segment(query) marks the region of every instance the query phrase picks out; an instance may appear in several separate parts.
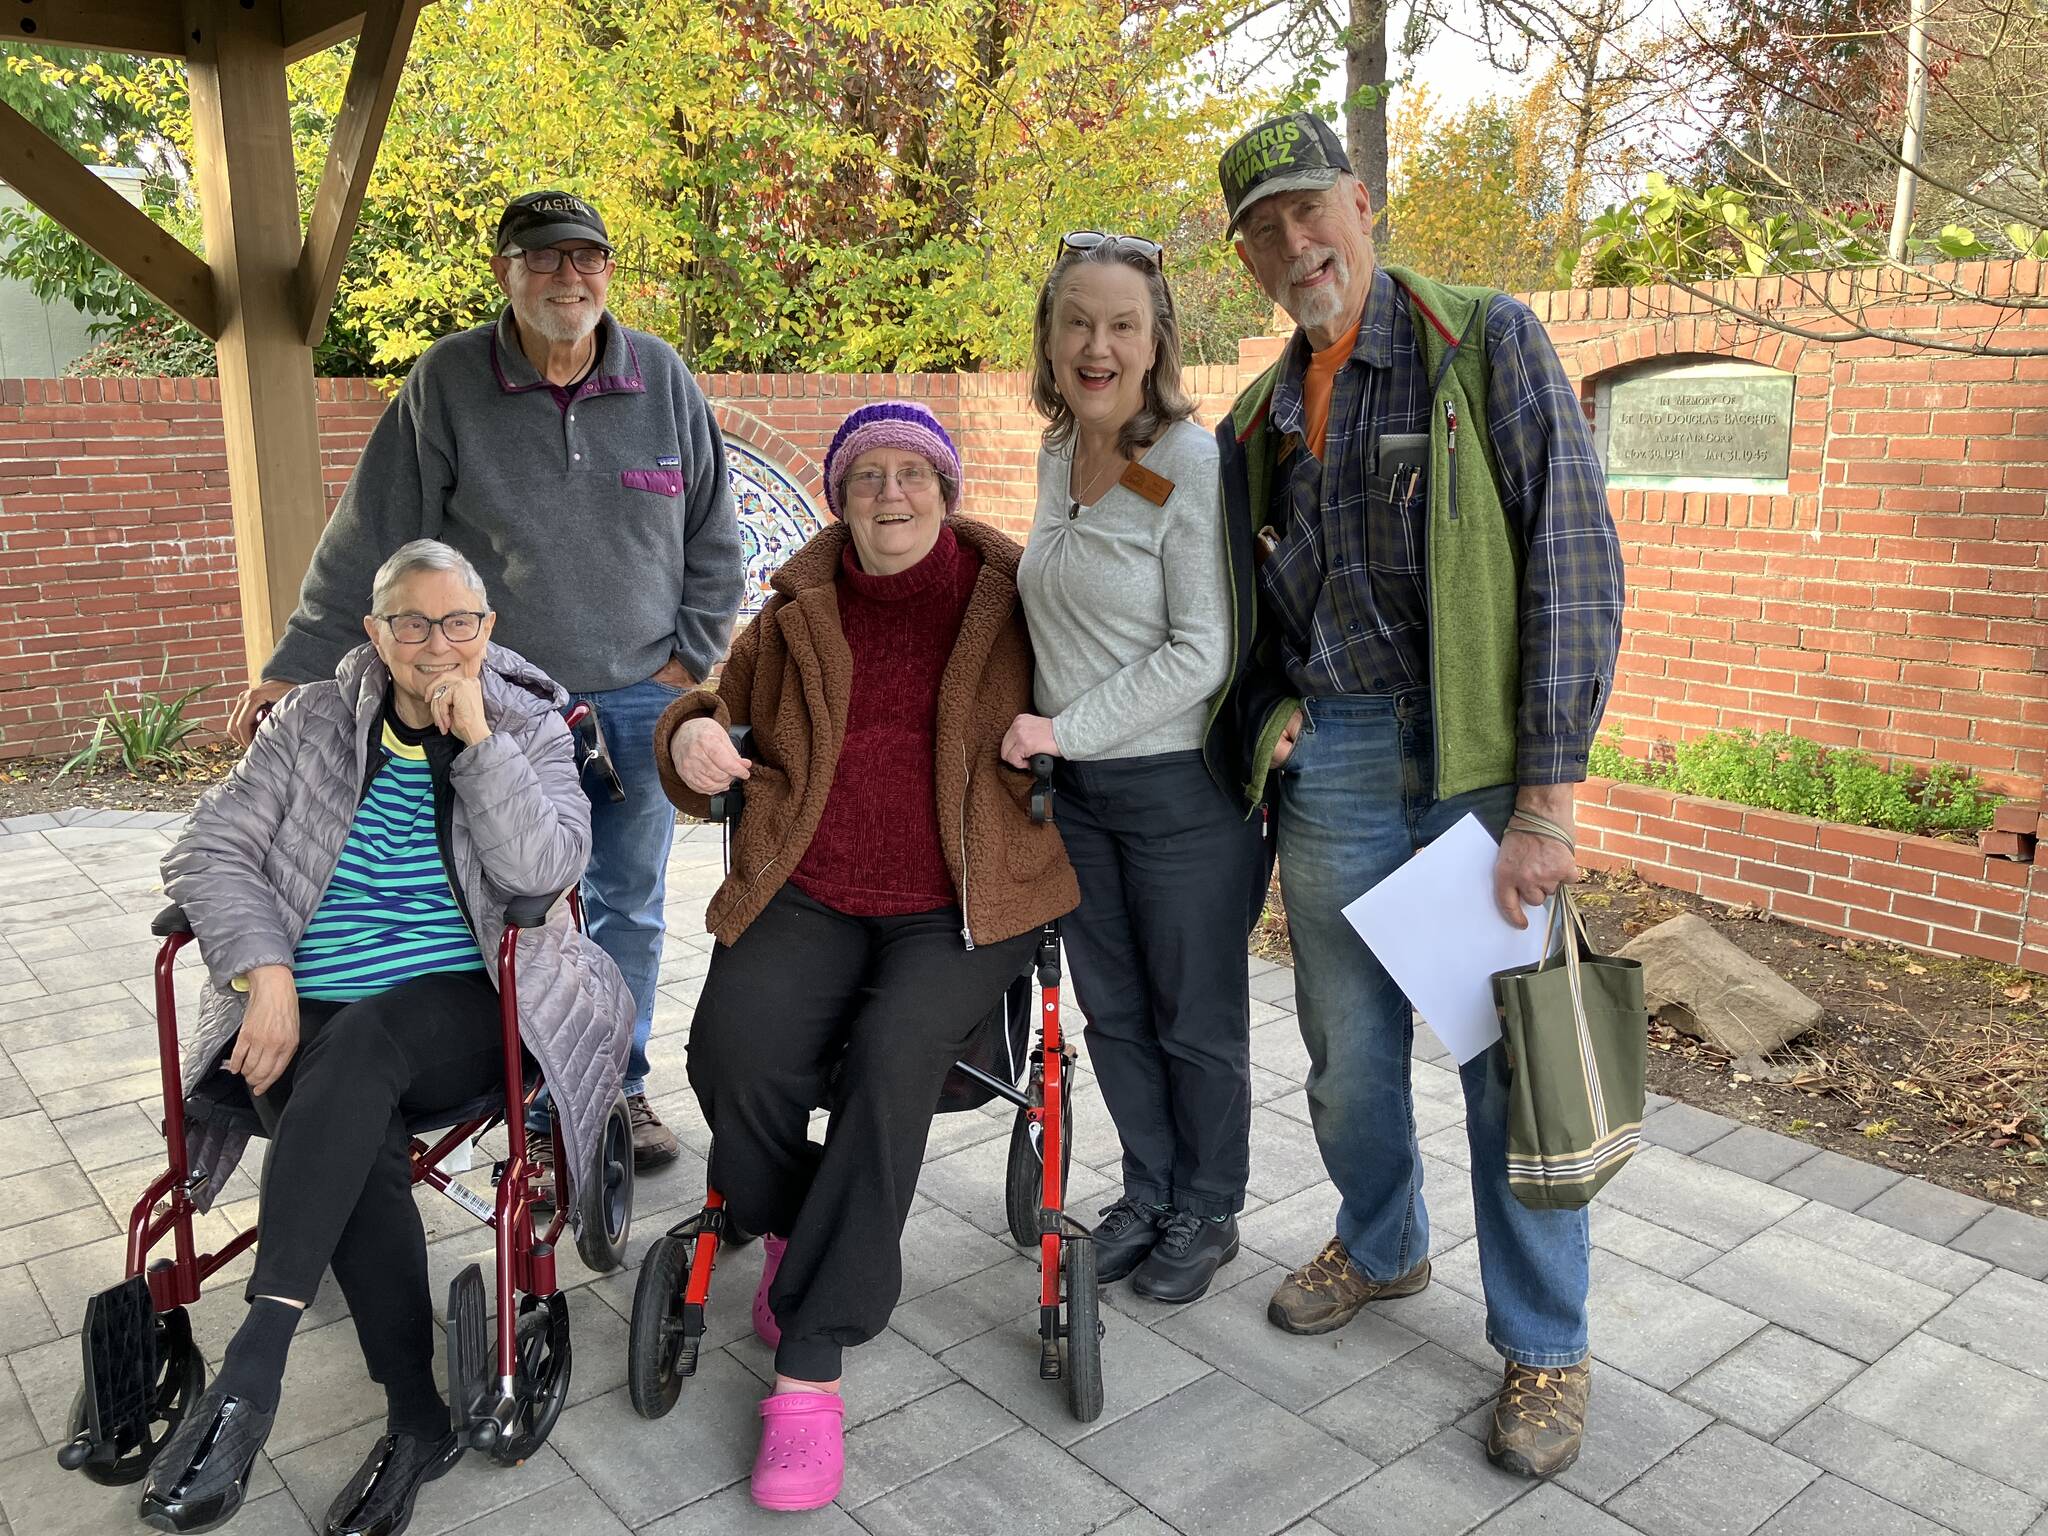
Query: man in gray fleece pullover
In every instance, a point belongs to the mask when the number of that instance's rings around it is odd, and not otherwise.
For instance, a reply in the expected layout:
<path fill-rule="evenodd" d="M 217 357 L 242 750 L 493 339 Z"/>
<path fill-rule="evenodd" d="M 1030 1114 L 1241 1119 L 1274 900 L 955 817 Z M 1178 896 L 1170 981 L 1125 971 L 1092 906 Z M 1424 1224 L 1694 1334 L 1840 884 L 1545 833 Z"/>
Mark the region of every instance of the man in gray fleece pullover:
<path fill-rule="evenodd" d="M 679 355 L 657 336 L 624 328 L 603 306 L 612 268 L 609 236 L 595 208 L 568 193 L 539 191 L 513 200 L 501 219 L 491 267 L 509 302 L 494 323 L 439 340 L 419 361 L 377 425 L 316 551 L 286 632 L 235 718 L 244 732 L 254 707 L 303 682 L 326 678 L 360 638 L 375 569 L 398 546 L 423 536 L 451 543 L 475 564 L 498 610 L 497 636 L 595 708 L 627 798 L 597 801 L 584 894 L 590 935 L 621 966 L 639 1009 L 624 1084 L 633 1114 L 636 1163 L 646 1169 L 674 1160 L 680 1148 L 646 1102 L 646 1055 L 663 934 L 663 877 L 675 816 L 656 779 L 651 730 L 663 707 L 706 676 L 726 650 L 743 583 L 738 531 L 721 436 L 706 401 Z"/>

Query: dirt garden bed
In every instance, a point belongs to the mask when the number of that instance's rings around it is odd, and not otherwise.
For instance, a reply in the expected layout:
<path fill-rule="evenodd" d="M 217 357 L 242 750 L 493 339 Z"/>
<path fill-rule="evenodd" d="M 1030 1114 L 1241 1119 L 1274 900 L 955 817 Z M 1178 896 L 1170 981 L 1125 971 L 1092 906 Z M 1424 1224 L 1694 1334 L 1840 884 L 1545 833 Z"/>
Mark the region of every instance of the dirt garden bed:
<path fill-rule="evenodd" d="M 133 775 L 120 767 L 117 758 L 94 769 L 79 769 L 55 781 L 63 757 L 19 759 L 0 762 L 0 819 L 83 807 L 96 810 L 187 811 L 205 790 L 225 776 L 239 756 L 239 749 L 224 741 L 197 747 L 189 770 Z"/>
<path fill-rule="evenodd" d="M 2048 979 L 1976 960 L 1938 958 L 1884 943 L 1833 937 L 1742 907 L 1731 907 L 1617 873 L 1591 875 L 1582 887 L 1582 904 L 1596 947 L 1611 951 L 1654 924 L 1688 911 L 1704 916 L 1729 941 L 1770 966 L 1824 1006 L 1822 1022 L 1771 1060 L 1775 1082 L 1733 1072 L 1728 1057 L 1653 1020 L 1649 1087 L 1675 1099 L 2035 1214 L 2048 1212 Z M 1291 960 L 1277 891 L 1253 943 L 1269 959 Z"/>

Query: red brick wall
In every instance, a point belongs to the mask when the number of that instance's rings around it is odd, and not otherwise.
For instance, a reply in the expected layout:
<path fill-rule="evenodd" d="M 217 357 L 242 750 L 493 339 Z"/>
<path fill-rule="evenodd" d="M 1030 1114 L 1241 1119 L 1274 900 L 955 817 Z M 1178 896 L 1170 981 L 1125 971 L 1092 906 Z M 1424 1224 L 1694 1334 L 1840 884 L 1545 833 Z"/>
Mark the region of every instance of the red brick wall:
<path fill-rule="evenodd" d="M 1974 768 L 2005 788 L 2038 792 L 2048 766 L 2048 358 L 1984 358 L 1907 349 L 1873 340 L 1829 344 L 1726 321 L 1685 295 L 1652 288 L 1532 296 L 1575 379 L 1654 357 L 1713 355 L 1761 361 L 1798 375 L 1794 456 L 1787 494 L 1764 497 L 1626 491 L 1610 497 L 1624 537 L 1631 590 L 1623 659 L 1608 717 L 1635 747 L 1716 727 L 1788 728 L 1818 739 Z M 0 756 L 58 750 L 88 726 L 104 686 L 153 686 L 167 653 L 172 684 L 239 677 L 235 590 L 217 406 L 211 381 L 0 381 Z M 944 420 L 964 454 L 966 506 L 1020 533 L 1029 523 L 1038 428 L 1022 373 L 949 376 L 716 376 L 705 381 L 722 428 L 783 465 L 823 503 L 817 482 L 832 429 L 861 400 L 899 395 L 922 399 Z M 363 381 L 322 381 L 320 396 L 330 499 L 345 479 L 381 401 Z M 1725 297 L 1826 334 L 1842 323 L 1784 283 L 1729 284 Z M 1190 380 L 1205 423 L 1217 420 L 1247 371 L 1270 360 L 1277 341 L 1247 343 L 1243 368 L 1196 369 Z M 1974 326 L 1986 317 L 1965 304 L 1901 303 L 1890 318 L 1906 326 Z M 2048 344 L 2048 308 L 2000 333 L 2000 345 Z M 2042 264 L 2022 264 L 1993 274 L 2026 294 L 2048 290 Z M 1985 273 L 1946 273 L 1962 287 L 1982 287 Z"/>
<path fill-rule="evenodd" d="M 1652 288 L 1544 294 L 1533 298 L 1568 369 L 1580 379 L 1650 357 L 1705 354 L 1756 361 L 1796 374 L 1793 460 L 1784 496 L 1615 492 L 1609 496 L 1627 546 L 1630 599 L 1624 650 L 1608 720 L 1625 728 L 1634 749 L 1716 728 L 1786 729 L 1823 742 L 1974 769 L 1998 786 L 2035 794 L 2048 771 L 2048 358 L 1921 352 L 1870 339 L 1831 345 L 1673 309 L 1703 308 L 1683 294 Z M 1997 346 L 2048 350 L 2048 309 L 2032 310 L 2030 325 L 1988 306 L 1949 300 L 1934 291 L 1900 295 L 1871 324 L 1940 330 L 1959 340 L 2006 316 Z M 1728 285 L 1735 303 L 1835 334 L 1844 325 L 1789 279 Z M 2048 293 L 2039 263 L 1935 273 L 1969 292 L 2008 280 L 2014 292 Z"/>
<path fill-rule="evenodd" d="M 57 751 L 80 741 L 109 691 L 131 706 L 139 693 L 214 685 L 195 709 L 205 721 L 223 720 L 230 701 L 225 682 L 244 673 L 233 541 L 217 390 L 212 379 L 0 380 L 0 757 Z M 382 406 L 381 396 L 360 380 L 318 386 L 329 503 L 338 495 Z"/>
<path fill-rule="evenodd" d="M 1583 787 L 1578 810 L 1581 861 L 1593 868 L 1630 868 L 1654 882 L 1728 903 L 1747 904 L 1809 927 L 1946 954 L 1967 955 L 2048 973 L 2048 862 L 2028 864 L 1987 857 L 1969 845 L 1835 824 L 1673 794 L 1667 791 L 1597 779 Z"/>

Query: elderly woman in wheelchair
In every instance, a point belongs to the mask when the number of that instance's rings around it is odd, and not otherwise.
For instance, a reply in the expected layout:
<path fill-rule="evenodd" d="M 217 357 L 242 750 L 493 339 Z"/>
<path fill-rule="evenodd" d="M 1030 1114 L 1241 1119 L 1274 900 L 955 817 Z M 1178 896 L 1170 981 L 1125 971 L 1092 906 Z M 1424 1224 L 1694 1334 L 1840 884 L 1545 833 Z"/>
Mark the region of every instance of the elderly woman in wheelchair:
<path fill-rule="evenodd" d="M 233 1126 L 251 1108 L 270 1138 L 248 1310 L 215 1378 L 149 1465 L 140 1512 L 158 1530 L 207 1530 L 233 1516 L 275 1416 L 292 1332 L 330 1266 L 350 1307 L 369 1372 L 387 1393 L 387 1432 L 328 1512 L 328 1536 L 395 1532 L 408 1520 L 419 1485 L 447 1470 L 467 1444 L 438 1388 L 424 1230 L 413 1199 L 409 1125 L 505 1089 L 508 1054 L 494 964 L 509 904 L 558 894 L 580 877 L 591 840 L 558 686 L 516 654 L 490 644 L 493 616 L 476 571 L 451 547 L 424 539 L 401 548 L 377 573 L 366 644 L 344 658 L 333 680 L 298 687 L 279 704 L 230 778 L 203 800 L 165 864 L 166 886 L 198 940 L 210 982 L 186 1057 L 190 1138 L 215 1189 L 242 1144 Z M 626 1053 L 632 1010 L 622 977 L 559 907 L 549 920 L 532 913 L 517 945 L 517 1030 L 552 1090 L 572 1170 L 591 1177 Z"/>
<path fill-rule="evenodd" d="M 843 1476 L 841 1353 L 883 1330 L 901 1290 L 900 1245 L 941 1084 L 982 1023 L 1031 960 L 1043 925 L 1075 907 L 1079 891 L 1055 830 L 1029 816 L 1030 779 L 1003 767 L 997 752 L 1010 721 L 1031 699 L 1032 657 L 1014 582 L 1020 547 L 988 526 L 957 515 L 961 465 L 940 423 L 921 406 L 895 400 L 860 408 L 837 430 L 826 459 L 825 495 L 836 516 L 775 574 L 770 602 L 735 642 L 718 685 L 678 699 L 654 734 L 665 788 L 683 811 L 709 816 L 709 798 L 744 779 L 747 806 L 734 834 L 730 872 L 708 906 L 707 926 L 717 940 L 689 1036 L 689 1076 L 714 1137 L 709 1175 L 737 1226 L 768 1235 L 753 1324 L 776 1354 L 751 1492 L 765 1508 L 807 1509 L 831 1502 Z M 806 1132 L 836 1070 L 830 1124 L 822 1148 Z M 728 734 L 735 723 L 752 726 L 753 756 L 742 758 Z"/>

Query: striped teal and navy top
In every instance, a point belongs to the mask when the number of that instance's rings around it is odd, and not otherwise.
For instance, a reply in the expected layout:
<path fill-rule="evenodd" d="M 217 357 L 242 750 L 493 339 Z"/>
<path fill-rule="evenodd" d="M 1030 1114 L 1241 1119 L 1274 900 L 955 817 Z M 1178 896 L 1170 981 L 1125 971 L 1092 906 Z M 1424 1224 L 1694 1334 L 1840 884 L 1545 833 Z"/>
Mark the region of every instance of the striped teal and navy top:
<path fill-rule="evenodd" d="M 299 996 L 344 1003 L 376 995 L 410 978 L 431 973 L 482 969 L 484 960 L 450 886 L 436 837 L 433 784 L 424 746 L 403 739 L 387 713 L 380 743 L 386 760 L 359 806 L 332 877 L 294 955 L 293 968 Z"/>

